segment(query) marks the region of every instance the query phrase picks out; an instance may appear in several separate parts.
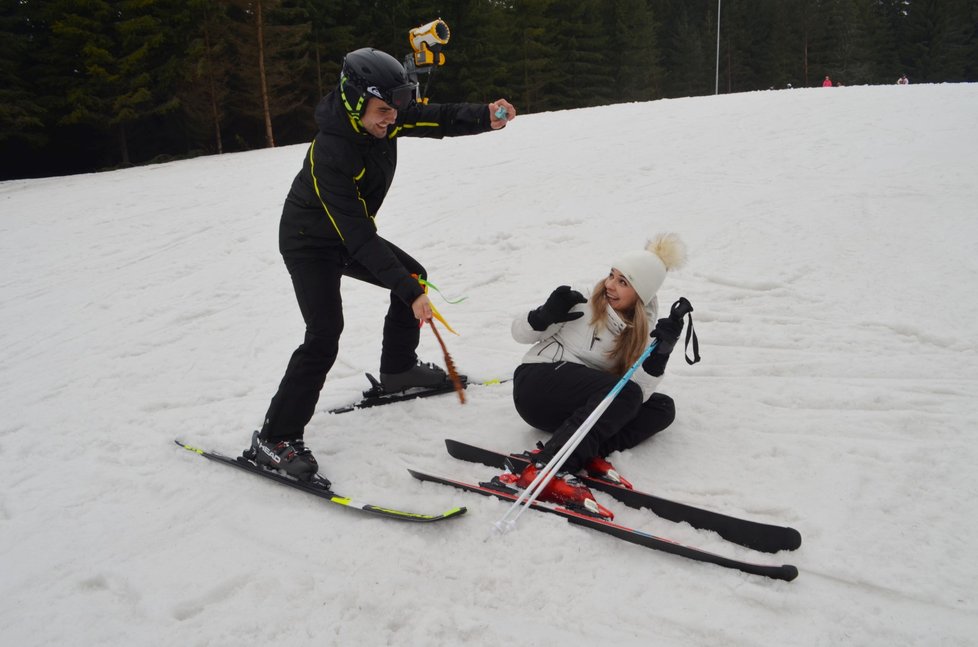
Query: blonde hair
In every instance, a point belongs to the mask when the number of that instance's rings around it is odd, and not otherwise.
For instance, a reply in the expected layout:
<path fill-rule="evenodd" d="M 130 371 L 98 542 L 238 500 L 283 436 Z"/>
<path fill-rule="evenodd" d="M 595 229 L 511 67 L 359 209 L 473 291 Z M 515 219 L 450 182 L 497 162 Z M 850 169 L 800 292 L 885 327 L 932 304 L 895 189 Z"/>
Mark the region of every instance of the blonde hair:
<path fill-rule="evenodd" d="M 622 376 L 641 355 L 649 341 L 650 323 L 648 314 L 640 299 L 637 299 L 631 314 L 619 313 L 627 327 L 616 337 L 613 347 L 607 354 L 613 362 L 612 372 L 617 375 Z M 590 301 L 592 312 L 591 324 L 609 331 L 607 322 L 608 316 L 607 311 L 608 305 L 604 286 L 605 280 L 601 279 L 595 286 L 592 292 Z"/>

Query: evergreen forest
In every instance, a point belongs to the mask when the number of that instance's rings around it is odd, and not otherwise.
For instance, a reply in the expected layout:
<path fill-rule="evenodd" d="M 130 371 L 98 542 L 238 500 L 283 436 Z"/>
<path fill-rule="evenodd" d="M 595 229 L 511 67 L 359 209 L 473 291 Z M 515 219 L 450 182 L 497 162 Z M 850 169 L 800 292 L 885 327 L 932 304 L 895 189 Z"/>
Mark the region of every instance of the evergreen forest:
<path fill-rule="evenodd" d="M 411 53 L 408 30 L 440 17 L 452 31 L 444 51 L 446 63 L 420 76 L 432 102 L 511 100 L 521 114 L 653 99 L 817 86 L 829 75 L 836 85 L 893 84 L 904 73 L 912 84 L 978 81 L 978 0 L 446 0 L 439 2 L 420 0 L 0 0 L 0 179 L 62 175 L 309 141 L 316 131 L 312 116 L 316 102 L 336 85 L 344 53 L 365 46 L 377 47 L 402 60 Z"/>

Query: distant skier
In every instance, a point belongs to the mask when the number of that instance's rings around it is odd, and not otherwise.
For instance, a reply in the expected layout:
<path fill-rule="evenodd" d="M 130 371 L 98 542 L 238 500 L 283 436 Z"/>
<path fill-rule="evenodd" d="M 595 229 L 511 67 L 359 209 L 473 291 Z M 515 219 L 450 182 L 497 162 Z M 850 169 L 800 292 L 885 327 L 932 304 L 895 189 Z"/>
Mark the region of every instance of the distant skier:
<path fill-rule="evenodd" d="M 822 87 L 832 87 L 833 83 L 829 75 L 826 75 L 822 83 Z"/>
<path fill-rule="evenodd" d="M 279 244 L 305 324 L 305 339 L 293 354 L 260 429 L 253 434 L 251 452 L 259 464 L 275 468 L 302 479 L 318 472 L 318 463 L 304 443 L 305 427 L 312 417 L 326 377 L 337 356 L 339 339 L 344 325 L 340 286 L 344 275 L 390 290 L 390 304 L 384 324 L 380 364 L 381 382 L 388 391 L 445 383 L 447 377 L 442 368 L 418 362 L 419 322 L 431 321 L 432 307 L 418 278 L 427 276 L 423 265 L 378 234 L 374 220 L 392 183 L 397 163 L 397 137 L 408 136 L 437 138 L 476 134 L 504 128 L 516 115 L 515 107 L 503 98 L 489 104 L 422 104 L 415 102 L 417 84 L 410 81 L 402 64 L 385 52 L 366 47 L 346 54 L 337 88 L 321 100 L 314 114 L 319 131 L 304 156 L 303 164 L 286 199 L 280 223 Z"/>
<path fill-rule="evenodd" d="M 909 83 L 908 77 L 904 74 L 897 80 L 897 84 L 902 85 L 908 85 Z"/>
<path fill-rule="evenodd" d="M 599 514 L 611 516 L 595 502 L 590 490 L 572 475 L 579 470 L 630 487 L 606 458 L 610 453 L 634 447 L 670 425 L 676 414 L 672 398 L 657 391 L 671 352 L 684 326 L 681 316 L 658 318 L 657 292 L 669 272 L 685 263 L 685 247 L 676 234 L 659 235 L 643 250 L 624 254 L 612 264 L 609 274 L 592 288 L 589 299 L 566 285 L 556 288 L 541 307 L 518 316 L 511 326 L 515 341 L 533 344 L 514 373 L 513 397 L 517 412 L 529 425 L 554 434 L 537 452 L 526 452 L 532 463 L 519 475 L 504 475 L 503 479 L 524 490 L 601 402 L 655 338 L 658 345 L 609 406 L 541 495 L 541 499 L 586 507 Z"/>

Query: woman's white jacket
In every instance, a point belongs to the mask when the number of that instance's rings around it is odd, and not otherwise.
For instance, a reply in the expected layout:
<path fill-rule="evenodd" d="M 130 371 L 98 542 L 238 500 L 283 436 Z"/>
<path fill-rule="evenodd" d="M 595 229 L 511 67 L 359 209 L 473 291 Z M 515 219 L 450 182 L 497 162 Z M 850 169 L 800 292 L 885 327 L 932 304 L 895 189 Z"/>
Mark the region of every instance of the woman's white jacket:
<path fill-rule="evenodd" d="M 512 336 L 518 343 L 534 344 L 523 357 L 522 363 L 549 363 L 572 362 L 607 372 L 612 371 L 613 363 L 607 354 L 613 347 L 614 340 L 625 329 L 627 325 L 611 307 L 607 306 L 607 318 L 608 330 L 591 324 L 591 308 L 589 303 L 574 305 L 570 312 L 581 312 L 585 315 L 572 321 L 554 324 L 542 331 L 533 330 L 528 321 L 526 312 L 517 316 L 512 323 Z M 640 366 L 630 379 L 639 385 L 643 393 L 643 401 L 647 401 L 655 391 L 663 376 L 651 376 Z M 654 297 L 646 307 L 650 323 L 657 320 L 657 301 Z"/>

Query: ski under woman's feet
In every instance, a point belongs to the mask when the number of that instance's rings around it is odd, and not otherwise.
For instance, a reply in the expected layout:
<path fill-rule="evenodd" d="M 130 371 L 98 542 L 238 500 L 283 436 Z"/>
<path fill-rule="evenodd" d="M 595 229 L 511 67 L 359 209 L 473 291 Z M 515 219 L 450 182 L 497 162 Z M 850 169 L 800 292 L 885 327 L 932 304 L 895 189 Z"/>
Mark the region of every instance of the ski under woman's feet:
<path fill-rule="evenodd" d="M 543 501 L 547 501 L 585 510 L 588 513 L 611 521 L 615 517 L 611 511 L 597 503 L 590 489 L 582 483 L 572 474 L 565 472 L 558 472 L 548 483 L 538 498 Z M 505 482 L 524 490 L 531 485 L 545 465 L 538 463 L 530 463 L 519 475 L 507 474 L 499 478 Z"/>
<path fill-rule="evenodd" d="M 310 480 L 318 473 L 318 463 L 310 450 L 306 448 L 302 439 L 275 441 L 263 440 L 259 438 L 259 431 L 254 431 L 249 458 L 253 459 L 257 465 L 270 469 L 279 470 L 292 477 L 306 481 Z"/>

